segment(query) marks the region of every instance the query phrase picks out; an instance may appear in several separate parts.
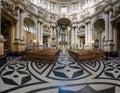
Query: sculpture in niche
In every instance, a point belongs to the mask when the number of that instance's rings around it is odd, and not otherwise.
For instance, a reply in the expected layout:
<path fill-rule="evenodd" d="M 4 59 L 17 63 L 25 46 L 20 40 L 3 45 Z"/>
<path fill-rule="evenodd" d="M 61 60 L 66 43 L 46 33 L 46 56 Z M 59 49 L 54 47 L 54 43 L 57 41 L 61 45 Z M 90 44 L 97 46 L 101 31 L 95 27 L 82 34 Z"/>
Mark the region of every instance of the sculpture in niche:
<path fill-rule="evenodd" d="M 97 38 L 94 43 L 94 48 L 98 48 L 99 46 L 99 40 Z"/>
<path fill-rule="evenodd" d="M 14 4 L 10 3 L 12 2 L 2 0 L 1 5 L 5 8 L 3 9 L 9 10 L 9 12 L 13 15 L 15 15 L 15 9 Z"/>
<path fill-rule="evenodd" d="M 120 13 L 120 6 L 116 6 L 118 7 L 115 7 L 113 11 L 112 18 L 113 18 L 117 17 Z"/>

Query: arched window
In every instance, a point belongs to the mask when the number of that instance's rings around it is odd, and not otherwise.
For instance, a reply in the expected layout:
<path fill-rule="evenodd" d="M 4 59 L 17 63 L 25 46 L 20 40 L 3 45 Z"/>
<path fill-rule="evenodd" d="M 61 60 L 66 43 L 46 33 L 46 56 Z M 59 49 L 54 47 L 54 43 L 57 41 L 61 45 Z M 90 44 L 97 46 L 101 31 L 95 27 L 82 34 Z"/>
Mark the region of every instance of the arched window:
<path fill-rule="evenodd" d="M 25 31 L 29 31 L 29 29 L 28 25 L 24 23 L 24 27 L 23 27 Z"/>

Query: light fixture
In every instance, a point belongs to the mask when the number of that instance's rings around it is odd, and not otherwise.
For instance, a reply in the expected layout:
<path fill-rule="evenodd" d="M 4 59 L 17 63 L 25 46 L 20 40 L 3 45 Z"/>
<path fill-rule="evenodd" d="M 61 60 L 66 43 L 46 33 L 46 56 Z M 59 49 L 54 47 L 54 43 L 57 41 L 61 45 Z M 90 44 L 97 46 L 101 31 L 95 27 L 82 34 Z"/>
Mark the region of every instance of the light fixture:
<path fill-rule="evenodd" d="M 32 41 L 35 43 L 36 43 L 36 40 Z"/>
<path fill-rule="evenodd" d="M 91 42 L 93 45 L 94 41 L 94 40 L 92 40 Z"/>

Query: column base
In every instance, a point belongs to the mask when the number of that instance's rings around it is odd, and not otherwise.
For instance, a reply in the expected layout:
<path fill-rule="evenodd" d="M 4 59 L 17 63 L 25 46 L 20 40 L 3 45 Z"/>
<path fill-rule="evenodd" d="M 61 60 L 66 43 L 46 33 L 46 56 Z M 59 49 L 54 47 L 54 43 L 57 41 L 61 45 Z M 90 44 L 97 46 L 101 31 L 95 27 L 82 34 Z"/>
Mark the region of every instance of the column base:
<path fill-rule="evenodd" d="M 4 36 L 0 35 L 0 55 L 4 55 L 4 43 L 6 40 L 2 37 Z"/>
<path fill-rule="evenodd" d="M 56 42 L 52 42 L 50 50 L 51 49 L 57 49 L 57 47 Z"/>
<path fill-rule="evenodd" d="M 51 48 L 52 49 L 57 49 L 57 46 L 56 45 L 52 45 Z"/>
<path fill-rule="evenodd" d="M 84 50 L 93 50 L 94 48 L 92 43 L 88 43 L 90 44 L 85 44 L 84 46 Z"/>
<path fill-rule="evenodd" d="M 18 52 L 25 51 L 25 44 L 24 40 L 19 39 L 15 39 L 15 43 L 14 41 L 12 51 L 14 52 Z"/>
<path fill-rule="evenodd" d="M 37 50 L 43 50 L 43 48 L 44 50 L 43 45 L 37 45 Z"/>
<path fill-rule="evenodd" d="M 104 45 L 103 50 L 109 52 L 114 51 L 114 45 L 113 41 L 108 41 L 104 43 Z"/>
<path fill-rule="evenodd" d="M 77 44 L 72 44 L 71 47 L 71 49 L 78 49 Z"/>
<path fill-rule="evenodd" d="M 26 51 L 25 50 L 25 44 L 21 43 L 17 43 L 15 42 L 13 47 L 13 51 L 16 52 Z"/>

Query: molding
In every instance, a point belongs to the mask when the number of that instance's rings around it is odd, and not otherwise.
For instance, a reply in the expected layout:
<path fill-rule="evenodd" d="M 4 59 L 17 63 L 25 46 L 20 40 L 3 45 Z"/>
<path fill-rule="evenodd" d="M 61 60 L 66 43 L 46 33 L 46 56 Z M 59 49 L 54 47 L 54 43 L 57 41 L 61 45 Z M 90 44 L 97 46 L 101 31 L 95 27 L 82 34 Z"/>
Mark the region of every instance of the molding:
<path fill-rule="evenodd" d="M 25 46 L 27 44 L 23 43 L 15 42 L 12 44 L 17 45 L 21 45 Z"/>
<path fill-rule="evenodd" d="M 0 42 L 6 42 L 6 39 L 1 39 L 0 37 Z"/>

